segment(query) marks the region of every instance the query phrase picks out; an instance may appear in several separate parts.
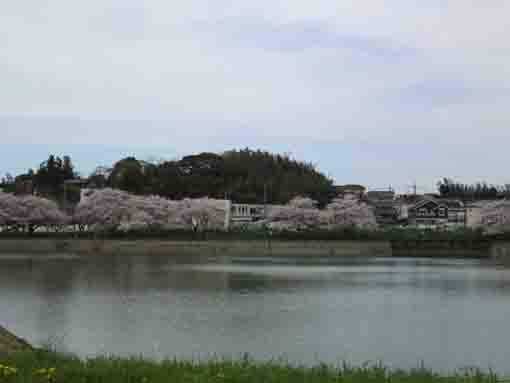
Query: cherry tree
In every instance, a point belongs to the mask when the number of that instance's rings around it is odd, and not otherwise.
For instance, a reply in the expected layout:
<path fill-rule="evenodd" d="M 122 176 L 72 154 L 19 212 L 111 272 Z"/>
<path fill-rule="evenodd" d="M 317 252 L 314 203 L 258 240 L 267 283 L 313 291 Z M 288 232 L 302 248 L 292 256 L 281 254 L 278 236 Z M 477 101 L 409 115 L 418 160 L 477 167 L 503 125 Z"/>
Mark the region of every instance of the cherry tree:
<path fill-rule="evenodd" d="M 376 219 L 372 208 L 365 203 L 356 199 L 350 198 L 346 198 L 344 199 L 335 199 L 326 207 L 326 211 L 328 222 L 331 228 L 354 226 L 365 228 L 372 228 L 376 227 Z"/>
<path fill-rule="evenodd" d="M 174 223 L 184 225 L 184 227 L 190 227 L 194 230 L 204 230 L 202 231 L 213 229 L 219 230 L 224 228 L 226 216 L 226 204 L 224 200 L 204 198 L 200 198 L 196 199 L 186 199 L 179 201 L 178 211 Z"/>
<path fill-rule="evenodd" d="M 8 230 L 15 229 L 15 230 L 26 229 L 33 231 L 40 227 L 51 227 L 56 228 L 67 223 L 69 219 L 66 214 L 61 211 L 56 203 L 50 200 L 33 196 L 17 196 L 6 193 L 0 193 L 0 225 Z"/>
<path fill-rule="evenodd" d="M 74 222 L 83 228 L 87 226 L 102 230 L 118 230 L 122 231 L 139 230 L 200 227 L 201 229 L 222 228 L 225 220 L 225 202 L 221 200 L 207 199 L 187 199 L 180 201 L 175 201 L 155 196 L 139 196 L 112 189 L 103 189 L 95 191 L 89 191 L 77 207 L 74 216 Z"/>
<path fill-rule="evenodd" d="M 489 228 L 489 230 L 502 231 L 510 231 L 510 200 L 501 200 L 499 201 L 495 201 L 484 203 L 481 207 L 479 211 L 478 218 L 476 224 Z"/>
<path fill-rule="evenodd" d="M 142 214 L 143 210 L 139 209 L 139 202 L 136 197 L 128 193 L 119 190 L 107 189 L 93 190 L 86 192 L 76 208 L 73 217 L 73 222 L 77 224 L 82 228 L 86 226 L 91 227 L 97 230 L 116 230 L 120 228 L 126 229 L 127 223 L 131 221 L 135 221 L 137 227 L 146 227 L 150 221 L 150 216 L 147 214 Z"/>
<path fill-rule="evenodd" d="M 325 215 L 315 207 L 318 203 L 312 199 L 301 197 L 294 197 L 287 205 L 281 206 L 272 206 L 269 211 L 268 218 L 268 226 L 270 229 L 281 230 L 303 230 L 319 228 L 325 223 Z"/>
<path fill-rule="evenodd" d="M 307 197 L 297 196 L 288 202 L 288 206 L 291 207 L 302 209 L 313 209 L 317 207 L 318 203 L 318 202 L 312 199 Z"/>
<path fill-rule="evenodd" d="M 170 200 L 157 196 L 148 196 L 146 197 L 136 197 L 136 204 L 138 209 L 151 218 L 150 219 L 149 227 L 155 229 L 162 229 L 171 227 L 175 221 L 179 210 L 179 201 Z"/>

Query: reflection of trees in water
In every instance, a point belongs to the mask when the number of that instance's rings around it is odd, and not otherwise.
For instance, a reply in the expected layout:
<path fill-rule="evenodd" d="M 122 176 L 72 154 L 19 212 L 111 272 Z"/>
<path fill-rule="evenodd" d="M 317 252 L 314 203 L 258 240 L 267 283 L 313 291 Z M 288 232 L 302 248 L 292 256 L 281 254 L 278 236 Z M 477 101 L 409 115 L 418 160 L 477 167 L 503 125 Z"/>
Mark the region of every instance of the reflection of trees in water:
<path fill-rule="evenodd" d="M 64 339 L 70 329 L 68 328 L 69 322 L 68 313 L 69 307 L 72 302 L 73 284 L 75 280 L 77 271 L 75 262 L 64 260 L 53 260 L 44 262 L 28 263 L 31 268 L 31 275 L 35 284 L 35 293 L 40 299 L 39 307 L 36 316 L 36 330 L 40 340 L 49 346 L 58 348 L 62 348 L 64 344 Z"/>
<path fill-rule="evenodd" d="M 133 302 L 136 296 L 151 291 L 162 293 L 174 290 L 205 291 L 209 290 L 250 291 L 301 289 L 352 289 L 403 288 L 437 290 L 447 293 L 469 294 L 473 289 L 498 294 L 510 295 L 510 279 L 508 273 L 476 264 L 460 265 L 444 263 L 434 260 L 391 260 L 363 262 L 355 259 L 338 262 L 302 265 L 282 272 L 272 273 L 273 265 L 264 263 L 264 272 L 249 271 L 250 264 L 233 261 L 229 258 L 207 259 L 163 257 L 140 257 L 118 256 L 116 257 L 94 257 L 85 261 L 87 266 L 83 273 L 87 280 L 88 290 L 115 294 L 128 306 Z M 316 266 L 334 266 L 332 270 L 321 272 L 308 272 Z M 262 265 L 255 264 L 259 269 Z M 210 269 L 207 265 L 215 266 Z M 287 265 L 275 265 L 281 267 Z"/>

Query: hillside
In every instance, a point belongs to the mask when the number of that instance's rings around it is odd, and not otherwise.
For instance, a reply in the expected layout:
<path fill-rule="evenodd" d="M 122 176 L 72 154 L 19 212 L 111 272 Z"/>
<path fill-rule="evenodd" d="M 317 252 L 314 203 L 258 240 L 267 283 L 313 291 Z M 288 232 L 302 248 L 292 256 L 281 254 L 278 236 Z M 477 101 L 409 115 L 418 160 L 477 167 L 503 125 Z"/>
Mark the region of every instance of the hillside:
<path fill-rule="evenodd" d="M 316 169 L 313 164 L 297 161 L 286 156 L 267 152 L 246 149 L 228 151 L 221 154 L 207 153 L 186 156 L 179 160 L 163 162 L 159 164 L 150 164 L 130 157 L 116 163 L 107 181 L 108 186 L 140 194 L 155 194 L 174 199 L 179 199 L 189 197 L 194 198 L 206 196 L 217 198 L 228 198 L 239 203 L 263 203 L 265 198 L 268 203 L 285 203 L 297 195 L 309 196 L 325 205 L 332 197 L 332 181 Z"/>

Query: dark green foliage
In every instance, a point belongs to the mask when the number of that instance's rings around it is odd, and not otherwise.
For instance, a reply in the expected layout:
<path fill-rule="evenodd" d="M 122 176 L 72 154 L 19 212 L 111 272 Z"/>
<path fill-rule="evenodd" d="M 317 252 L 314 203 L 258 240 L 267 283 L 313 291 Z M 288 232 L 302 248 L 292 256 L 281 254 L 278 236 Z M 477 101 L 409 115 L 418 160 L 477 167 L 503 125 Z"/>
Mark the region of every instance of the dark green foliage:
<path fill-rule="evenodd" d="M 306 196 L 319 201 L 320 206 L 324 206 L 334 195 L 331 180 L 316 170 L 314 165 L 293 160 L 286 156 L 276 155 L 267 152 L 245 149 L 240 151 L 234 150 L 220 154 L 208 153 L 186 156 L 178 161 L 168 161 L 156 165 L 142 162 L 131 157 L 120 161 L 116 164 L 108 181 L 109 186 L 136 193 L 155 194 L 174 199 L 207 197 L 214 198 L 227 198 L 240 203 L 263 203 L 265 199 L 270 204 L 284 204 L 297 195 Z"/>
<path fill-rule="evenodd" d="M 81 192 L 81 188 L 77 185 L 72 184 L 70 185 L 64 185 L 64 189 L 67 201 L 71 203 L 76 204 L 80 202 Z"/>
<path fill-rule="evenodd" d="M 128 157 L 116 163 L 107 182 L 108 186 L 114 188 L 137 194 L 140 194 L 144 192 L 146 182 L 145 182 L 142 164 L 133 157 Z"/>
<path fill-rule="evenodd" d="M 34 179 L 35 186 L 39 194 L 55 199 L 60 199 L 63 193 L 63 187 L 64 181 L 72 179 L 75 177 L 74 168 L 70 156 L 63 156 L 63 158 L 57 157 L 59 156 L 50 155 L 47 161 L 41 163 L 39 168 L 36 173 Z"/>
<path fill-rule="evenodd" d="M 458 183 L 448 178 L 444 178 L 442 181 L 438 182 L 438 190 L 442 198 L 450 198 L 459 199 L 463 201 L 488 200 L 492 200 L 501 197 L 508 197 L 510 194 L 510 185 L 499 186 L 489 185 L 484 182 L 471 185 Z"/>
<path fill-rule="evenodd" d="M 17 369 L 17 373 L 4 380 L 13 383 L 49 382 L 116 383 L 134 383 L 200 382 L 259 383 L 267 382 L 282 383 L 307 382 L 380 383 L 431 383 L 435 382 L 466 383 L 495 383 L 504 381 L 490 371 L 486 373 L 476 369 L 463 370 L 450 375 L 439 374 L 423 367 L 407 370 L 395 370 L 386 368 L 380 364 L 355 367 L 345 364 L 339 368 L 325 364 L 309 367 L 274 361 L 266 362 L 256 362 L 246 356 L 236 361 L 218 360 L 203 362 L 168 360 L 157 362 L 136 357 L 130 358 L 100 357 L 83 360 L 71 355 L 60 354 L 48 351 L 37 351 L 14 354 L 7 357 L 0 357 L 0 363 Z M 36 376 L 35 372 L 42 368 L 56 368 L 51 380 Z"/>

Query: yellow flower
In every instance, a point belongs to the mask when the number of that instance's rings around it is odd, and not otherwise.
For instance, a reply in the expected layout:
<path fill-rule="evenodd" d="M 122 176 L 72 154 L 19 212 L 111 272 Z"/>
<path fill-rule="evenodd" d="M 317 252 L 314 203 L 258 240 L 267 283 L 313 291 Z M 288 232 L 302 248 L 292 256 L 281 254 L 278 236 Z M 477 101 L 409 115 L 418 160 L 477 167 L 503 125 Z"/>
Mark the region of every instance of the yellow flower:
<path fill-rule="evenodd" d="M 47 369 L 43 368 L 36 370 L 35 374 L 39 375 L 43 375 L 47 373 Z"/>
<path fill-rule="evenodd" d="M 0 364 L 0 376 L 3 376 L 8 377 L 17 373 L 17 369 L 12 367 Z"/>

